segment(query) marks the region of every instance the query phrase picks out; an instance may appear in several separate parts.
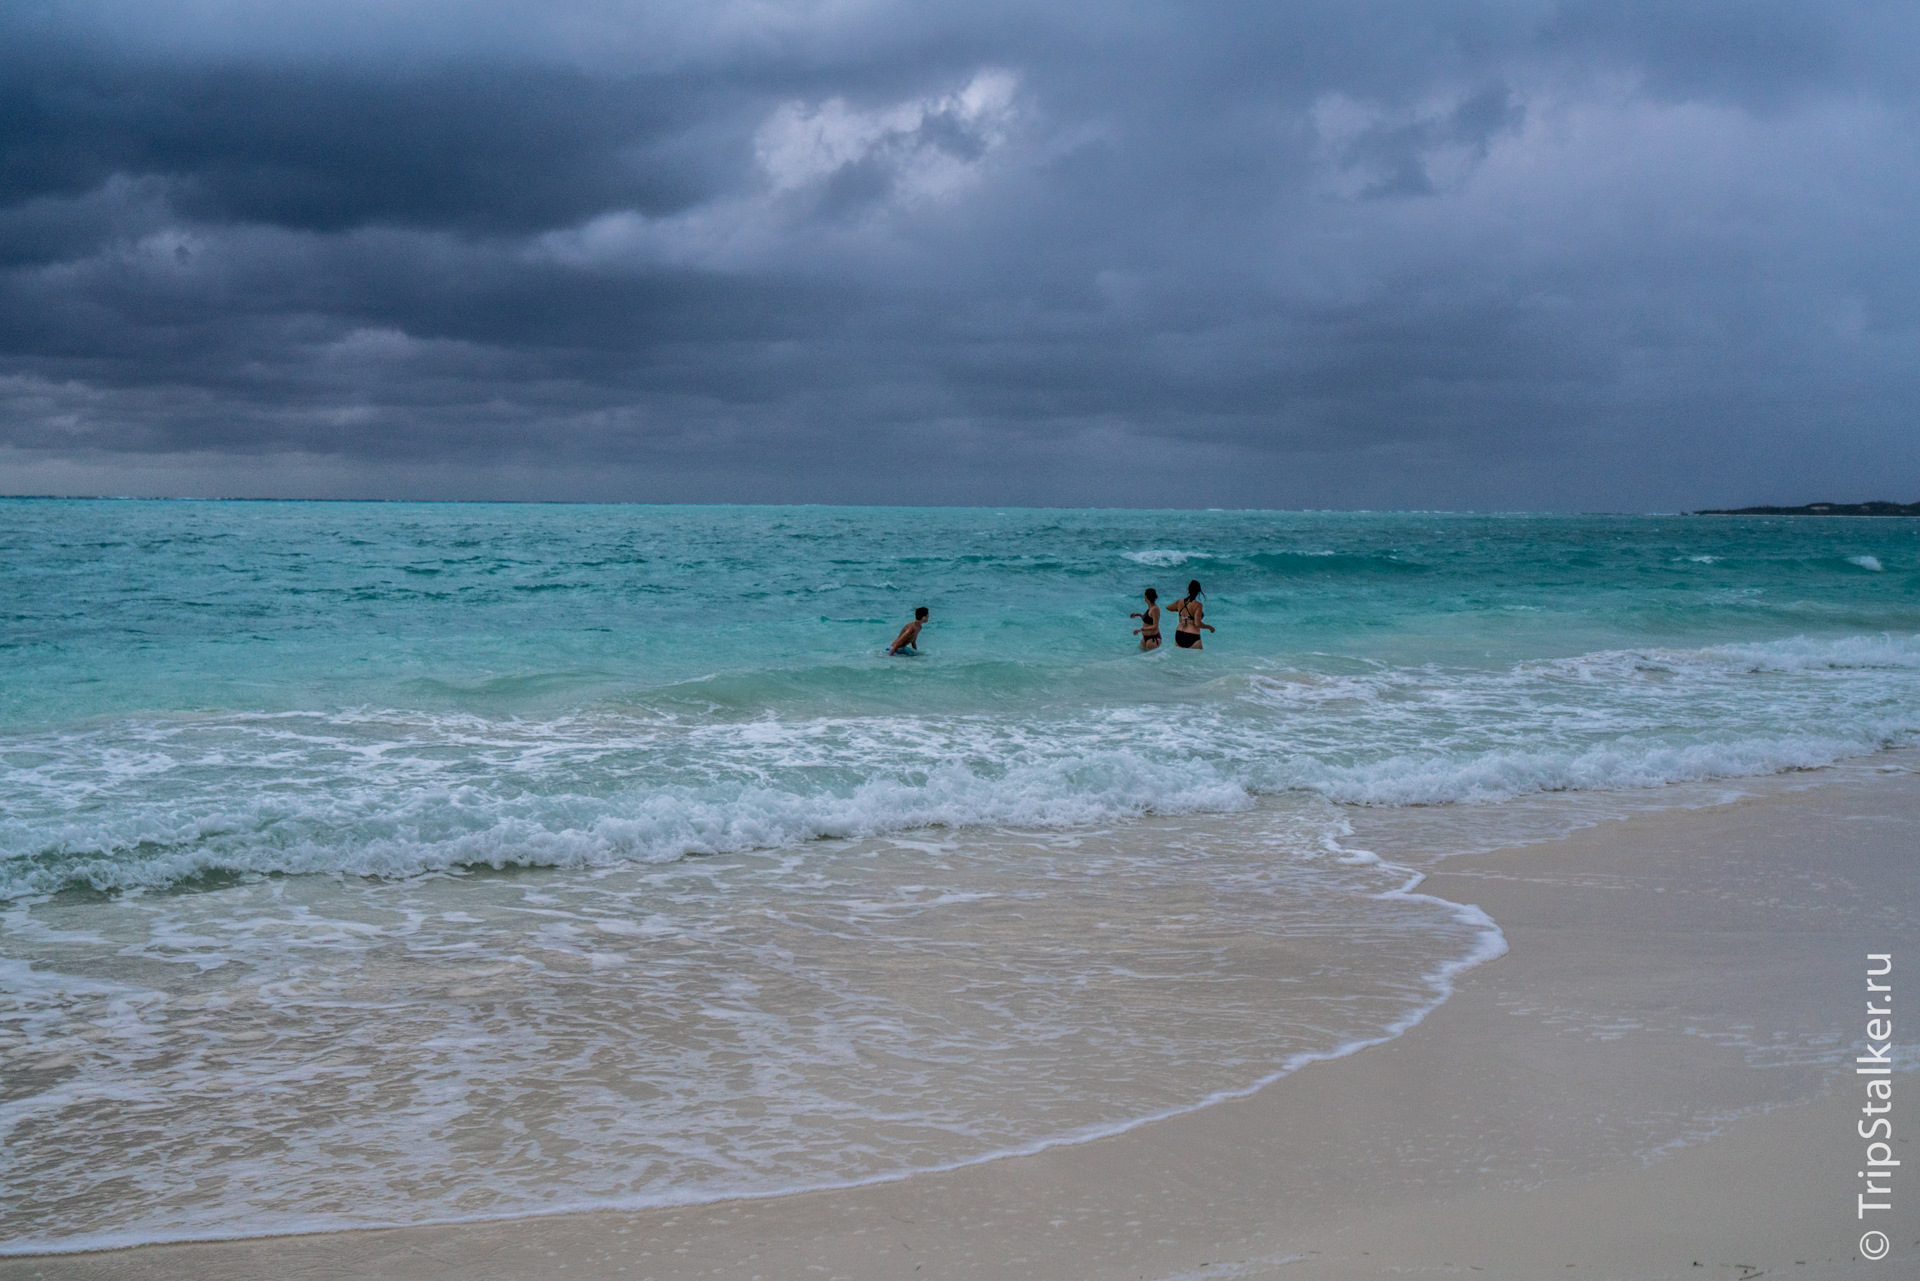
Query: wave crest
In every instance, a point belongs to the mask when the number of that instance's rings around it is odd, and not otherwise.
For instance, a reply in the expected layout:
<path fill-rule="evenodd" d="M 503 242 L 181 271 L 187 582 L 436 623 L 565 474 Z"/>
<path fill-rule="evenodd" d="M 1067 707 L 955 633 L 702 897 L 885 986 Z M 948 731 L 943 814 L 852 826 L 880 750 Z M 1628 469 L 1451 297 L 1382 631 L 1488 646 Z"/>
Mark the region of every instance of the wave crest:
<path fill-rule="evenodd" d="M 363 709 L 120 722 L 76 732 L 15 736 L 0 772 L 0 899 L 77 888 L 111 891 L 171 885 L 218 874 L 328 873 L 395 878 L 466 867 L 583 866 L 662 861 L 933 827 L 1062 827 L 1163 813 L 1241 810 L 1258 794 L 1305 789 L 1347 804 L 1485 803 L 1543 791 L 1635 788 L 1821 766 L 1913 740 L 1920 731 L 1920 636 L 1787 640 L 1693 650 L 1625 649 L 1483 669 L 1327 661 L 1331 670 L 1270 671 L 1190 689 L 1181 703 L 1090 707 L 1081 702 L 1004 714 L 712 719 L 579 714 L 548 721 Z"/>

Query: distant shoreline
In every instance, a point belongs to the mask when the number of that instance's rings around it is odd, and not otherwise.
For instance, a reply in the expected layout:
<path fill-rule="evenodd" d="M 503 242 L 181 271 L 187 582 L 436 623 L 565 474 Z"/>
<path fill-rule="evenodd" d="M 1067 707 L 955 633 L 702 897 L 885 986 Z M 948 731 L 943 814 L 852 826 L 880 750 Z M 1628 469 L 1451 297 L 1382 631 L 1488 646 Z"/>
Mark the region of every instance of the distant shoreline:
<path fill-rule="evenodd" d="M 1705 509 L 1689 513 L 1693 515 L 1777 515 L 1800 516 L 1879 516 L 1920 517 L 1920 502 L 1904 504 L 1882 501 L 1859 503 L 1815 503 L 1798 506 L 1757 506 L 1734 509 Z"/>

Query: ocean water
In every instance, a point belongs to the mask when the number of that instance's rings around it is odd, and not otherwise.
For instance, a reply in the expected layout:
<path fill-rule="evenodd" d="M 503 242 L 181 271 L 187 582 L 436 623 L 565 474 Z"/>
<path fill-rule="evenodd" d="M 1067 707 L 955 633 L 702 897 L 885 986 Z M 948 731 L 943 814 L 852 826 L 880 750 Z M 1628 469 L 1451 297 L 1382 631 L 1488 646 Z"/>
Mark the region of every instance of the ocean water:
<path fill-rule="evenodd" d="M 1355 847 L 1355 812 L 1445 816 L 1418 829 L 1462 849 L 1525 822 L 1657 804 L 1913 743 L 1920 730 L 1920 522 L 1905 520 L 2 500 L 0 520 L 0 1251 L 701 1200 L 891 1176 L 1109 1131 L 1248 1089 L 1297 1065 L 1391 1036 L 1445 996 L 1452 973 L 1500 950 L 1495 922 L 1419 893 L 1406 862 Z M 1147 584 L 1172 600 L 1194 576 L 1207 590 L 1206 648 L 1138 653 L 1128 616 Z M 918 604 L 932 610 L 918 656 L 886 658 L 883 646 Z"/>

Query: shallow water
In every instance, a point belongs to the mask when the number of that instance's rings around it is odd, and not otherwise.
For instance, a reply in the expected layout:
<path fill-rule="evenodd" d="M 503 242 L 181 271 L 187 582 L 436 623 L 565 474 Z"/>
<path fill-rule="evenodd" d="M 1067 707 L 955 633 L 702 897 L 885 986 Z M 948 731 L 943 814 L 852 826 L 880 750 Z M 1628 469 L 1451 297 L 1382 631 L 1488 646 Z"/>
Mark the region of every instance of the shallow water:
<path fill-rule="evenodd" d="M 1645 804 L 1692 803 L 1730 780 L 1817 766 L 1912 742 L 1920 726 L 1920 522 L 1682 518 L 0 501 L 0 585 L 9 603 L 0 688 L 0 1241 L 11 1249 L 682 1200 L 883 1176 L 1109 1129 L 1245 1088 L 1297 1062 L 1383 1036 L 1443 996 L 1451 968 L 1498 945 L 1485 920 L 1399 890 L 1408 873 L 1351 850 L 1349 807 L 1439 806 L 1372 829 L 1389 861 L 1434 844 L 1466 847 Z M 1195 575 L 1207 586 L 1206 650 L 1134 652 L 1127 615 L 1149 582 L 1170 600 Z M 916 603 L 933 609 L 919 657 L 887 659 L 880 649 Z"/>
<path fill-rule="evenodd" d="M 1106 1130 L 1246 1087 L 1304 1059 L 1374 1038 L 1434 1002 L 1447 964 L 1498 942 L 1479 915 L 1397 891 L 1405 874 L 1321 850 L 1325 804 L 1220 819 L 965 840 L 843 842 L 798 851 L 580 871 L 545 869 L 387 881 L 275 878 L 193 893 L 143 893 L 111 912 L 71 899 L 9 914 L 9 954 L 36 958 L 33 974 L 9 974 L 32 1050 L 16 1053 L 5 1094 L 15 1113 L 3 1224 L 40 1240 L 327 1227 L 597 1204 L 641 1205 L 834 1182 L 950 1163 Z"/>

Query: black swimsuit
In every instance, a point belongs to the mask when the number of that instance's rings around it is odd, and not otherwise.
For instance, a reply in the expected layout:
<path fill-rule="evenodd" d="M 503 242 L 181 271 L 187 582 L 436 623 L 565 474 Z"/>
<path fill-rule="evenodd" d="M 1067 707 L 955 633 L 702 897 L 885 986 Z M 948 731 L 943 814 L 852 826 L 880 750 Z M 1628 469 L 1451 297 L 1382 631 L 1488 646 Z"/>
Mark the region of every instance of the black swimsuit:
<path fill-rule="evenodd" d="M 1183 648 L 1192 648 L 1199 644 L 1200 638 L 1197 622 L 1194 631 L 1184 631 L 1176 630 L 1174 637 L 1177 646 Z M 1176 606 L 1182 623 L 1190 622 L 1185 606 L 1192 603 L 1190 600 L 1184 600 Z"/>

